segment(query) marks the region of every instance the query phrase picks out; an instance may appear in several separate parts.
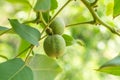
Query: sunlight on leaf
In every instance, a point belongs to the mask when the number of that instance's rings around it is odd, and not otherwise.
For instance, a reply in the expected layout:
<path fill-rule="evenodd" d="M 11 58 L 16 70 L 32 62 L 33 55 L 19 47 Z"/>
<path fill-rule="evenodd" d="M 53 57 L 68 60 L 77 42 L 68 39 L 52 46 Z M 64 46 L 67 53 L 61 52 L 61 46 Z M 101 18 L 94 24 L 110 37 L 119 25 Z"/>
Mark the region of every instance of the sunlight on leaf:
<path fill-rule="evenodd" d="M 36 54 L 35 56 L 30 58 L 28 62 L 28 66 L 33 70 L 34 76 L 34 80 L 40 80 L 38 79 L 45 80 L 54 80 L 55 78 L 58 74 L 59 73 L 61 72 L 61 68 L 60 67 L 56 62 L 55 60 L 44 55 L 42 55 Z"/>
<path fill-rule="evenodd" d="M 114 8 L 113 17 L 118 17 L 116 16 L 120 15 L 120 0 L 114 0 Z"/>

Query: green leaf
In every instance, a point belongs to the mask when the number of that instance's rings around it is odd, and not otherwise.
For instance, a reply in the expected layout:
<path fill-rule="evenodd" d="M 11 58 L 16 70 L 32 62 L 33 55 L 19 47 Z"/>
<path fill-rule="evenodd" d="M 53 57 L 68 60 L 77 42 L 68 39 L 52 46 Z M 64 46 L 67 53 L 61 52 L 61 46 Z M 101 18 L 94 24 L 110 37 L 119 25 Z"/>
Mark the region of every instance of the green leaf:
<path fill-rule="evenodd" d="M 8 30 L 10 28 L 8 28 L 1 26 L 0 27 L 0 31 L 4 30 Z"/>
<path fill-rule="evenodd" d="M 42 15 L 46 23 L 48 23 L 51 17 L 50 18 L 49 12 L 43 12 Z"/>
<path fill-rule="evenodd" d="M 33 74 L 31 69 L 25 65 L 25 64 L 21 59 L 17 58 L 11 60 L 9 60 L 5 62 L 0 64 L 0 80 L 33 80 Z"/>
<path fill-rule="evenodd" d="M 17 55 L 23 54 L 20 56 L 24 58 L 25 56 L 26 58 L 27 51 L 31 44 L 26 41 L 23 39 L 21 39 L 21 42 L 17 53 L 19 54 Z"/>
<path fill-rule="evenodd" d="M 61 72 L 61 68 L 60 67 L 56 62 L 55 60 L 44 55 L 42 55 L 36 54 L 35 56 L 30 58 L 28 62 L 28 66 L 33 70 L 34 76 L 34 80 L 40 80 L 38 79 L 43 80 L 54 80 L 55 78 L 58 74 L 59 73 Z"/>
<path fill-rule="evenodd" d="M 114 14 L 113 13 L 113 9 L 114 3 L 112 1 L 108 3 L 106 7 L 106 15 Z"/>
<path fill-rule="evenodd" d="M 57 0 L 51 0 L 51 8 L 49 9 L 53 10 L 57 8 L 58 6 Z"/>
<path fill-rule="evenodd" d="M 50 0 L 37 0 L 37 1 L 34 8 L 35 11 L 41 11 L 45 12 L 50 10 L 51 2 Z"/>
<path fill-rule="evenodd" d="M 37 0 L 37 1 L 34 8 L 35 11 L 39 11 L 46 12 L 47 11 L 56 9 L 58 7 L 58 3 L 57 0 Z"/>
<path fill-rule="evenodd" d="M 118 56 L 113 59 L 102 65 L 98 70 L 99 71 L 104 72 L 109 74 L 116 75 L 120 76 L 120 56 Z"/>
<path fill-rule="evenodd" d="M 2 26 L 0 26 L 0 34 L 1 34 L 9 30 L 10 29 Z"/>
<path fill-rule="evenodd" d="M 119 15 L 120 15 L 120 0 L 114 0 L 114 9 L 113 16 L 116 17 Z"/>
<path fill-rule="evenodd" d="M 34 45 L 38 46 L 39 42 L 38 44 L 40 37 L 40 32 L 36 29 L 27 25 L 22 24 L 20 23 L 15 19 L 9 19 L 10 23 L 12 27 L 18 35 L 30 43 Z"/>
<path fill-rule="evenodd" d="M 64 39 L 66 43 L 66 46 L 69 46 L 73 44 L 74 42 L 74 41 L 73 37 L 66 34 L 63 34 L 62 36 Z"/>

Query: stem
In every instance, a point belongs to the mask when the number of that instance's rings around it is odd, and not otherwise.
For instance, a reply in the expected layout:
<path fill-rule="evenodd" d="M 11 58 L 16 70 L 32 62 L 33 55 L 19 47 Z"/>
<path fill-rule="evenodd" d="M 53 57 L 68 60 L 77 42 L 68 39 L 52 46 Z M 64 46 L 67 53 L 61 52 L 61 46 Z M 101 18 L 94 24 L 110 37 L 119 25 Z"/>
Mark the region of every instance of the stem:
<path fill-rule="evenodd" d="M 8 60 L 8 58 L 6 56 L 0 55 L 0 57 L 4 58 L 4 59 Z"/>
<path fill-rule="evenodd" d="M 0 33 L 0 36 L 10 31 L 11 30 L 13 29 L 9 29 L 7 30 L 3 31 L 5 32 Z"/>
<path fill-rule="evenodd" d="M 90 21 L 86 22 L 82 22 L 73 24 L 66 25 L 66 27 L 74 26 L 84 24 L 94 24 L 96 22 L 94 21 Z"/>
<path fill-rule="evenodd" d="M 42 22 L 46 27 L 47 24 L 44 19 L 41 11 L 40 13 L 40 17 Z"/>
<path fill-rule="evenodd" d="M 15 56 L 15 58 L 21 55 L 31 47 L 33 46 L 31 45 L 29 46 L 18 54 L 18 55 Z"/>
<path fill-rule="evenodd" d="M 23 22 L 23 24 L 31 23 L 35 23 L 36 22 L 36 18 L 35 20 L 32 20 Z"/>
<path fill-rule="evenodd" d="M 35 4 L 35 1 L 37 0 L 33 0 L 32 2 L 32 6 L 29 2 L 30 1 L 26 1 L 30 4 L 31 7 L 29 12 L 28 13 L 27 19 L 31 19 L 30 18 L 33 8 Z"/>
<path fill-rule="evenodd" d="M 47 35 L 44 35 L 44 36 L 40 38 L 40 40 L 44 39 Z"/>
<path fill-rule="evenodd" d="M 38 12 L 36 12 L 36 18 L 33 20 L 23 22 L 23 24 L 32 23 L 37 23 L 37 24 L 41 22 L 40 19 L 40 13 Z"/>
<path fill-rule="evenodd" d="M 96 22 L 97 20 L 100 24 L 104 25 L 104 27 L 108 28 L 111 32 L 120 36 L 120 32 L 119 34 L 114 28 L 111 28 L 111 26 L 102 21 L 95 11 L 94 10 L 89 4 L 86 0 L 81 0 L 85 5 L 88 9 L 92 15 L 95 20 L 96 18 Z"/>
<path fill-rule="evenodd" d="M 30 50 L 25 60 L 25 63 L 27 61 L 30 55 L 30 54 L 32 51 L 34 47 L 35 46 L 31 46 Z"/>
<path fill-rule="evenodd" d="M 70 1 L 71 1 L 73 0 L 68 0 L 58 11 L 51 19 L 47 25 L 46 26 L 41 33 L 41 35 L 42 35 L 52 22 L 59 13 L 67 6 Z"/>
<path fill-rule="evenodd" d="M 53 19 L 52 17 L 49 24 L 53 21 L 56 16 L 66 7 L 66 4 L 67 6 L 69 2 L 73 0 L 68 0 L 60 9 L 53 17 Z"/>

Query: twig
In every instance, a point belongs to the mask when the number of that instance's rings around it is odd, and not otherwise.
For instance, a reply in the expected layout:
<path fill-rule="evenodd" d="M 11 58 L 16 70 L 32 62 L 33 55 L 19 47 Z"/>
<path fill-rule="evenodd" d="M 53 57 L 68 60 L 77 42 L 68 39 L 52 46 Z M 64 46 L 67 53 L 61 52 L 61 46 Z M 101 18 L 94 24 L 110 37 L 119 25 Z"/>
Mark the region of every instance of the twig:
<path fill-rule="evenodd" d="M 35 23 L 36 22 L 36 18 L 35 20 L 32 20 L 23 22 L 23 24 L 31 23 Z"/>
<path fill-rule="evenodd" d="M 0 57 L 4 58 L 4 59 L 8 60 L 8 58 L 6 56 L 0 55 Z"/>
<path fill-rule="evenodd" d="M 45 27 L 47 24 L 43 18 L 42 12 L 40 12 L 40 15 L 41 21 L 44 25 Z"/>
<path fill-rule="evenodd" d="M 27 57 L 26 55 L 25 63 L 27 61 L 34 47 L 35 46 L 31 46 L 30 51 L 29 50 Z"/>
<path fill-rule="evenodd" d="M 0 36 L 10 31 L 11 30 L 13 29 L 9 29 L 7 30 L 3 31 L 5 32 L 0 33 Z"/>
<path fill-rule="evenodd" d="M 15 58 L 21 55 L 31 47 L 33 45 L 28 46 L 26 49 L 25 49 L 19 53 L 17 53 L 19 54 L 15 56 Z"/>
<path fill-rule="evenodd" d="M 68 0 L 60 9 L 50 20 L 50 23 L 49 24 L 53 21 L 56 16 L 66 7 L 66 4 L 67 6 L 69 2 L 73 0 Z"/>
<path fill-rule="evenodd" d="M 95 20 L 96 18 L 96 21 L 103 25 L 104 25 L 104 27 L 108 28 L 111 32 L 119 36 L 120 36 L 120 33 L 116 32 L 118 31 L 116 30 L 109 25 L 102 21 L 95 11 L 94 10 L 89 4 L 86 0 L 81 0 L 85 5 L 88 9 L 92 15 Z"/>
<path fill-rule="evenodd" d="M 37 23 L 37 24 L 41 22 L 40 17 L 40 13 L 38 12 L 36 12 L 36 18 L 33 20 L 23 22 L 23 24 L 32 23 Z"/>
<path fill-rule="evenodd" d="M 40 38 L 40 40 L 44 39 L 47 35 L 44 35 L 44 36 Z"/>
<path fill-rule="evenodd" d="M 66 27 L 74 26 L 84 24 L 94 24 L 95 23 L 94 19 L 93 21 L 83 22 L 72 24 L 66 25 Z"/>

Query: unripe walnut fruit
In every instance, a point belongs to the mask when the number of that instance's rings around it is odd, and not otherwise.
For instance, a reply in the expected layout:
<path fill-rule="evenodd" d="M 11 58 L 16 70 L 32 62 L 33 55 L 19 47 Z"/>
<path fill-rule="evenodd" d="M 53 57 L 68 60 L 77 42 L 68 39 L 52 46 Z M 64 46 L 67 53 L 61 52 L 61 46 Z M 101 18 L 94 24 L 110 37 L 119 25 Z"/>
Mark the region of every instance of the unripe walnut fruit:
<path fill-rule="evenodd" d="M 56 35 L 58 34 L 54 35 L 49 35 L 44 41 L 44 45 L 43 45 L 45 53 L 50 57 L 57 58 L 63 55 L 65 51 L 66 44 L 64 38 L 60 35 Z"/>
<path fill-rule="evenodd" d="M 57 17 L 50 25 L 49 27 L 52 29 L 53 34 L 59 34 L 60 35 L 64 32 L 65 24 L 63 20 L 61 18 Z"/>

